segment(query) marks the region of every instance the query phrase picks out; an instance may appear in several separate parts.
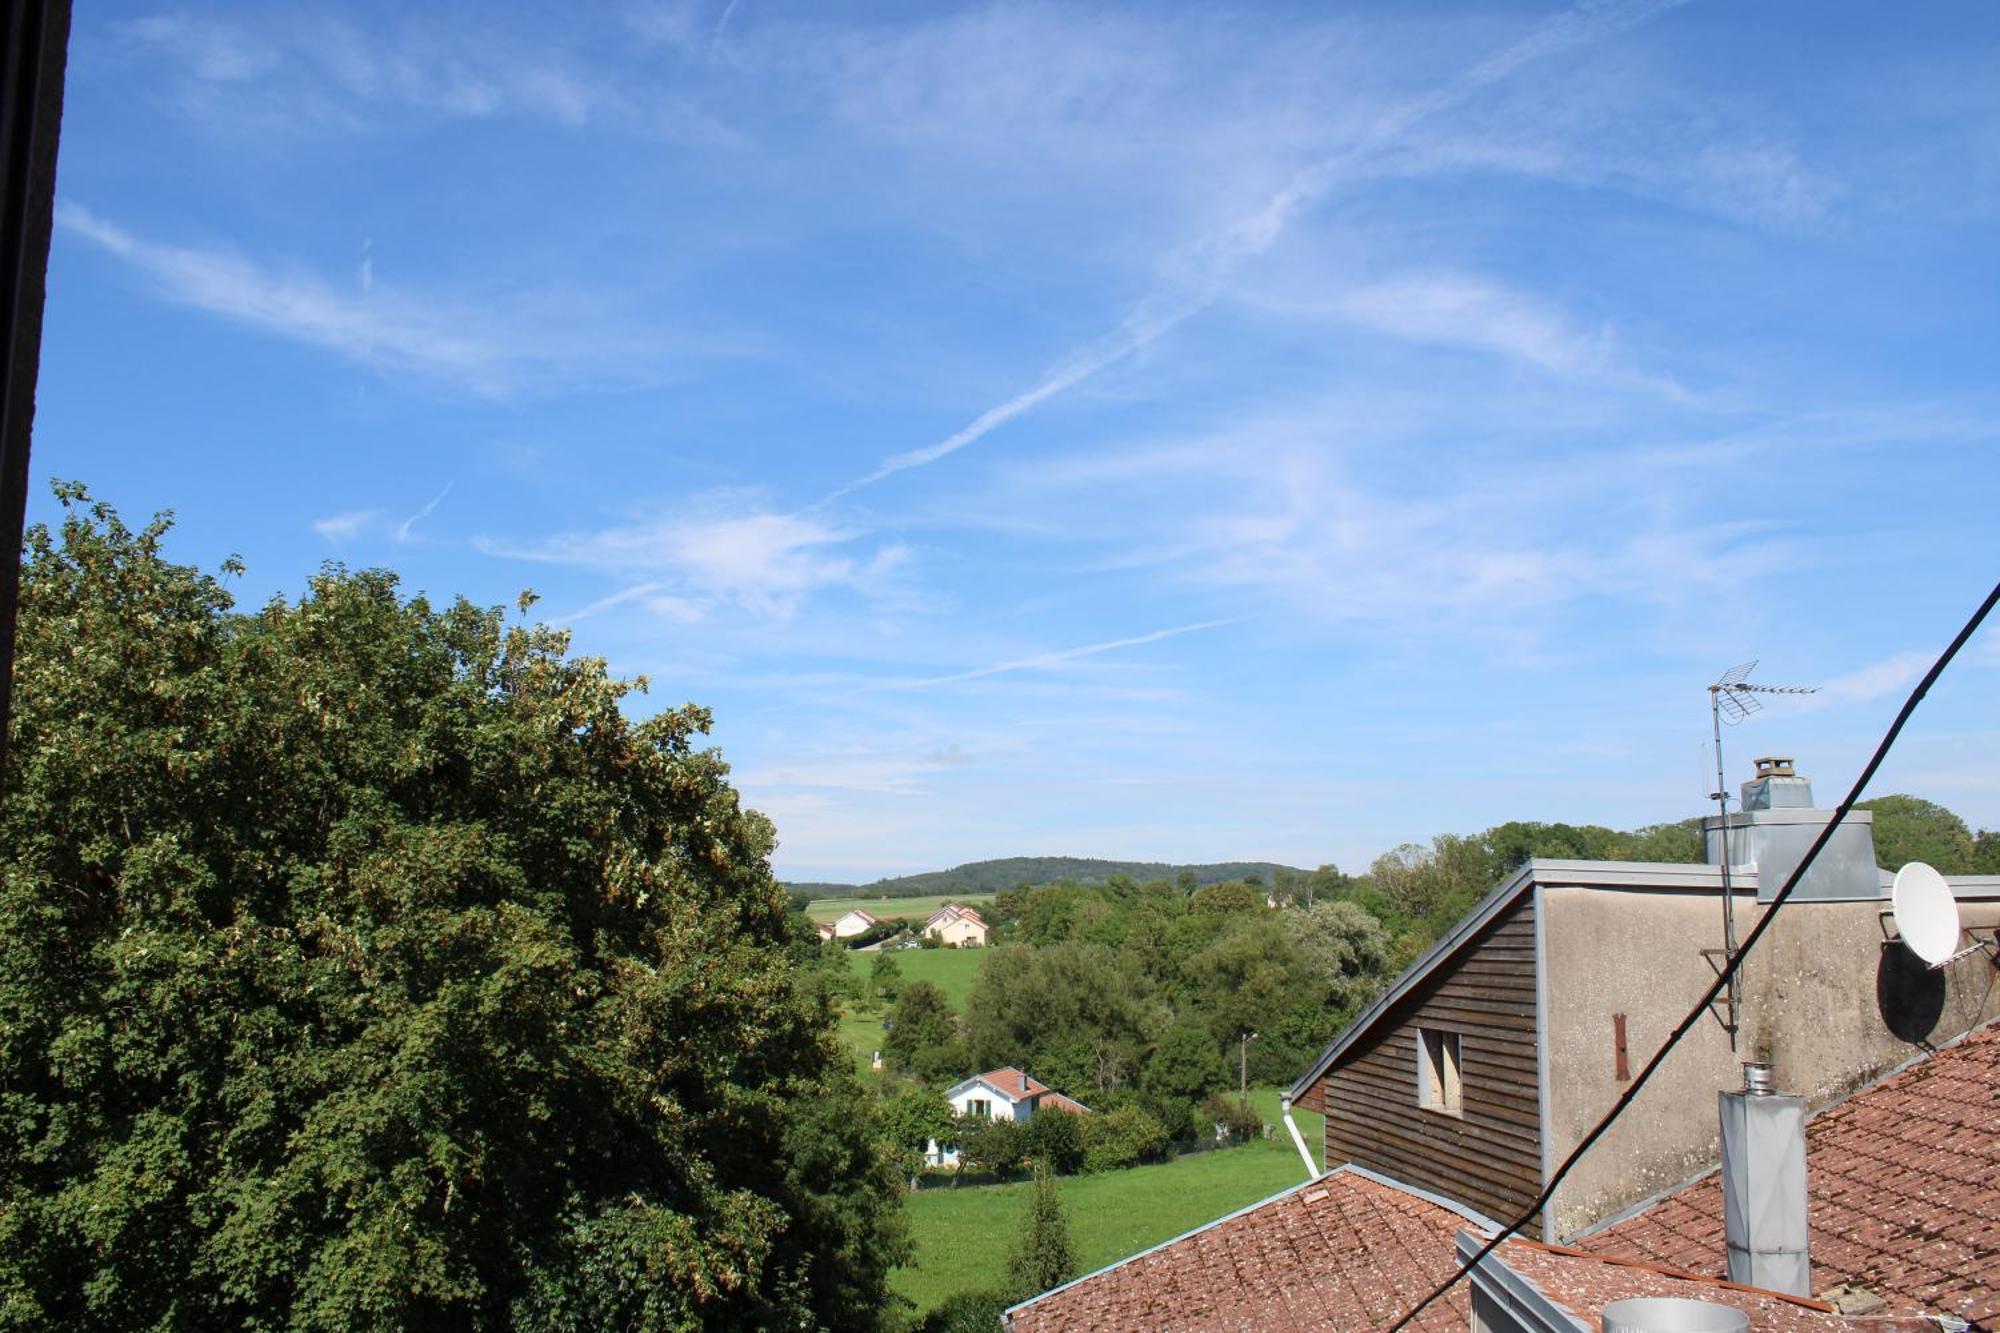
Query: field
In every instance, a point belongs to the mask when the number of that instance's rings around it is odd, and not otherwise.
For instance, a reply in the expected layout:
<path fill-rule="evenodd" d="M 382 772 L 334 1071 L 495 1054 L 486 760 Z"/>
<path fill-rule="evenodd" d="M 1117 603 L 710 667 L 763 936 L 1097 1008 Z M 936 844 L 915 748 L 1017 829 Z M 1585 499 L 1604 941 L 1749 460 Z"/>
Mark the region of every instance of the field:
<path fill-rule="evenodd" d="M 987 951 L 980 949 L 912 949 L 892 951 L 904 982 L 927 980 L 939 986 L 962 1014 L 979 961 Z M 872 1053 L 881 1048 L 884 1035 L 880 1013 L 850 1011 L 842 1016 L 837 1030 L 841 1040 L 854 1053 L 861 1070 L 866 1074 Z M 851 951 L 847 961 L 857 976 L 867 979 L 879 952 Z"/>
<path fill-rule="evenodd" d="M 1252 1089 L 1252 1101 L 1273 1130 L 1273 1138 L 1235 1148 L 1191 1155 L 1167 1163 L 1062 1179 L 1059 1188 L 1079 1260 L 1079 1275 L 1136 1253 L 1300 1182 L 1304 1168 L 1278 1117 L 1277 1089 Z M 959 1291 L 989 1289 L 1002 1285 L 1008 1255 L 1019 1232 L 1031 1186 L 1020 1184 L 928 1190 L 906 1198 L 910 1230 L 917 1247 L 915 1262 L 892 1273 L 892 1287 L 925 1312 Z M 1314 1155 L 1323 1139 L 1320 1116 L 1300 1111 L 1294 1116 Z"/>
<path fill-rule="evenodd" d="M 988 951 L 982 949 L 904 949 L 891 952 L 903 982 L 928 981 L 938 985 L 956 1008 L 963 1014 L 979 962 Z M 862 979 L 868 978 L 878 952 L 855 950 L 849 953 L 849 967 Z"/>
<path fill-rule="evenodd" d="M 883 920 L 918 918 L 926 918 L 947 903 L 952 902 L 978 909 L 990 903 L 994 895 L 989 892 L 963 895 L 892 898 L 831 898 L 815 899 L 807 904 L 806 913 L 815 921 L 833 921 L 853 909 L 862 909 Z"/>

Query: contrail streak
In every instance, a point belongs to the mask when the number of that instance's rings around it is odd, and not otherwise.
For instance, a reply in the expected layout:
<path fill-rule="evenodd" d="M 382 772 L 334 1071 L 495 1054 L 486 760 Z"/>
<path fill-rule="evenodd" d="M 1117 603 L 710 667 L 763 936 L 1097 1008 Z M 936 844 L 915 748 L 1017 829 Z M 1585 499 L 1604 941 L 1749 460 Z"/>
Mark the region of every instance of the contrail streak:
<path fill-rule="evenodd" d="M 1009 672 L 1044 668 L 1122 648 L 1138 646 L 1189 633 L 1241 623 L 1246 616 L 1201 622 L 1159 630 L 1141 635 L 1046 653 L 943 676 L 899 682 L 894 687 L 915 688 L 967 681 Z"/>
<path fill-rule="evenodd" d="M 985 412 L 937 443 L 888 456 L 875 470 L 833 491 L 820 504 L 838 499 L 903 471 L 931 464 L 978 441 L 991 431 L 1148 346 L 1216 301 L 1235 271 L 1273 246 L 1295 216 L 1327 191 L 1342 170 L 1351 169 L 1418 124 L 1453 107 L 1535 61 L 1593 42 L 1683 4 L 1688 0 L 1585 0 L 1519 41 L 1472 67 L 1438 90 L 1387 111 L 1346 148 L 1305 167 L 1259 208 L 1197 249 L 1207 251 L 1204 276 L 1190 288 L 1156 291 L 1141 301 L 1110 335 L 1061 363 L 1039 383 Z"/>

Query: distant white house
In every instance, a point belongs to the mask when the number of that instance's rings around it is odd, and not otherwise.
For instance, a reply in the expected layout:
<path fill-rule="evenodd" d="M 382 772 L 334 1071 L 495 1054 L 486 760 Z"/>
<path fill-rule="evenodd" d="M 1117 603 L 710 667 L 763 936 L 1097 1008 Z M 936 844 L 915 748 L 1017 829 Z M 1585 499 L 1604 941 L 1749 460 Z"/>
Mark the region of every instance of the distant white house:
<path fill-rule="evenodd" d="M 847 938 L 863 934 L 872 927 L 881 923 L 877 917 L 863 909 L 856 908 L 845 913 L 833 923 L 833 938 Z"/>
<path fill-rule="evenodd" d="M 830 922 L 819 922 L 814 925 L 818 936 L 822 941 L 831 940 L 837 937 L 834 924 Z"/>
<path fill-rule="evenodd" d="M 925 921 L 921 933 L 935 936 L 947 947 L 982 947 L 988 943 L 989 927 L 980 915 L 971 908 L 955 904 L 946 904 Z"/>
<path fill-rule="evenodd" d="M 947 1091 L 946 1096 L 954 1114 L 962 1118 L 1029 1121 L 1037 1111 L 1087 1115 L 1091 1109 L 1055 1091 L 1016 1068 L 1006 1067 L 968 1078 Z M 934 1166 L 956 1167 L 960 1159 L 956 1148 L 943 1148 L 934 1140 L 927 1143 L 926 1160 Z"/>

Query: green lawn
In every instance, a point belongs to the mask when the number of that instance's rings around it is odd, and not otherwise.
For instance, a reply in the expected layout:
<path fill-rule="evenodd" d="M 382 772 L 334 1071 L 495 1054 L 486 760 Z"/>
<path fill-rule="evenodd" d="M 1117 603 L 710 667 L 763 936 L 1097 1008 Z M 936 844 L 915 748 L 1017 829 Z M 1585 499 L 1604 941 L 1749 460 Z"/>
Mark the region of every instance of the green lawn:
<path fill-rule="evenodd" d="M 927 980 L 939 985 L 954 1005 L 963 1011 L 980 958 L 986 951 L 979 949 L 911 949 L 892 951 L 904 981 Z M 883 1046 L 882 1013 L 848 1011 L 838 1022 L 838 1037 L 854 1053 L 859 1070 L 867 1077 L 871 1055 Z M 879 952 L 850 951 L 848 963 L 858 976 L 867 978 Z"/>
<path fill-rule="evenodd" d="M 1278 1117 L 1278 1089 L 1252 1090 L 1252 1101 L 1273 1129 L 1274 1138 L 1236 1148 L 1191 1155 L 1167 1163 L 1062 1179 L 1060 1189 L 1080 1263 L 1079 1275 L 1131 1255 L 1302 1181 L 1304 1168 Z M 892 1273 L 892 1287 L 926 1312 L 960 1290 L 994 1289 L 1003 1282 L 1007 1256 L 1016 1241 L 1031 1186 L 1021 1184 L 929 1190 L 906 1198 L 910 1228 L 918 1250 L 913 1263 Z M 1294 1116 L 1316 1157 L 1322 1138 L 1321 1116 L 1299 1111 Z"/>
<path fill-rule="evenodd" d="M 940 987 L 953 1005 L 963 1013 L 980 960 L 988 952 L 983 949 L 939 949 L 903 949 L 890 951 L 905 983 L 920 980 L 932 982 Z M 865 980 L 869 976 L 879 951 L 850 951 L 848 961 L 855 974 Z"/>
<path fill-rule="evenodd" d="M 862 909 L 883 920 L 927 917 L 950 901 L 978 909 L 992 903 L 994 894 L 980 894 L 894 898 L 829 898 L 812 900 L 806 907 L 807 914 L 815 921 L 831 921 L 856 908 Z"/>

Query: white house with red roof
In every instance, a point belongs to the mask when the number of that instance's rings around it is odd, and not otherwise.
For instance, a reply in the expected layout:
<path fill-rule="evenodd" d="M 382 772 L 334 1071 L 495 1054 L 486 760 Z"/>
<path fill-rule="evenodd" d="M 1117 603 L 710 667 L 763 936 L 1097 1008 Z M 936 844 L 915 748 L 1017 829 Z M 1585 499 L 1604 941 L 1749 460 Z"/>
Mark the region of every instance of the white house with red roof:
<path fill-rule="evenodd" d="M 880 923 L 880 919 L 864 909 L 854 908 L 836 919 L 833 924 L 833 938 L 848 938 L 862 934 Z"/>
<path fill-rule="evenodd" d="M 945 1095 L 954 1115 L 962 1119 L 1029 1121 L 1037 1111 L 1090 1114 L 1088 1107 L 1052 1089 L 1015 1067 L 1005 1067 L 970 1077 L 949 1089 Z M 927 1146 L 926 1159 L 934 1166 L 955 1167 L 959 1159 L 957 1149 L 943 1147 L 933 1140 Z"/>

